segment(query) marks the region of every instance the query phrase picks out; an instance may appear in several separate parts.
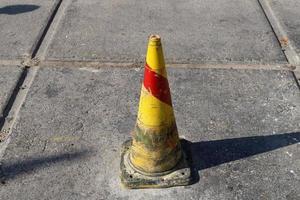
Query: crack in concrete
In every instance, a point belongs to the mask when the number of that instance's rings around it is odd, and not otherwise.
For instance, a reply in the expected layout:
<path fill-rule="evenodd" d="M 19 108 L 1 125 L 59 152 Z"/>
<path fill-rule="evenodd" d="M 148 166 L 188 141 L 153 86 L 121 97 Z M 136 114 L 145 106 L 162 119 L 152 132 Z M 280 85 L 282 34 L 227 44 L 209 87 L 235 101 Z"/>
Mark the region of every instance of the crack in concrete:
<path fill-rule="evenodd" d="M 166 63 L 166 67 L 171 68 L 201 68 L 205 69 L 209 68 L 222 69 L 249 69 L 270 70 L 286 70 L 291 71 L 295 69 L 294 65 L 288 64 L 279 63 L 269 64 L 257 64 L 234 62 L 228 63 L 224 63 L 211 62 L 207 63 L 201 63 L 197 64 L 189 63 Z M 132 68 L 144 68 L 144 62 L 133 63 L 119 62 L 110 62 L 88 61 L 82 61 L 62 60 L 46 60 L 41 62 L 41 66 L 54 67 L 56 66 L 74 68 L 91 68 L 96 69 L 106 67 L 111 67 Z"/>

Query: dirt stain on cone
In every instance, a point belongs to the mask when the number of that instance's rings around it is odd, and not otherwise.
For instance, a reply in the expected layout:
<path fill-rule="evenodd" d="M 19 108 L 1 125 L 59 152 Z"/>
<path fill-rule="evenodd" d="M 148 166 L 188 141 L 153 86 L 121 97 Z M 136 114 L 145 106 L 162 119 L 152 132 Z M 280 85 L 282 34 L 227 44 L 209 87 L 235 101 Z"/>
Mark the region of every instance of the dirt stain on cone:
<path fill-rule="evenodd" d="M 164 181 L 163 175 L 169 174 L 177 170 L 176 167 L 183 159 L 183 154 L 179 138 L 174 114 L 173 110 L 170 90 L 165 65 L 161 39 L 158 35 L 151 35 L 149 39 L 144 72 L 144 78 L 141 91 L 137 120 L 136 124 L 132 133 L 132 139 L 127 154 L 122 155 L 121 168 L 125 172 L 121 178 L 129 187 L 135 188 L 147 187 L 151 185 L 157 187 L 165 185 L 164 187 L 169 186 L 166 184 L 159 184 L 160 181 Z M 130 185 L 130 180 L 126 183 L 126 173 L 131 173 L 132 172 L 146 175 L 141 180 L 137 178 L 135 183 Z M 153 179 L 148 179 L 148 177 L 159 177 L 153 183 Z M 130 169 L 126 171 L 126 162 Z M 183 182 L 179 181 L 177 185 L 182 185 Z M 184 177 L 184 184 L 188 178 Z M 175 177 L 179 180 L 178 176 Z"/>

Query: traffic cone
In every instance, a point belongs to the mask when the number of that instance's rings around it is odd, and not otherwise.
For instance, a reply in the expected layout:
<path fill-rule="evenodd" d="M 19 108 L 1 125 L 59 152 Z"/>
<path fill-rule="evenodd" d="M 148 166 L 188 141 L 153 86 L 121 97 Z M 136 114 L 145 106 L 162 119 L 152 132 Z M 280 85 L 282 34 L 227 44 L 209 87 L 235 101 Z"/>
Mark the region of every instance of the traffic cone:
<path fill-rule="evenodd" d="M 170 91 L 169 87 L 160 37 L 157 35 L 151 35 L 149 39 L 144 75 L 144 80 L 142 86 L 136 125 L 132 133 L 132 140 L 125 142 L 123 146 L 121 162 L 121 181 L 125 187 L 130 188 L 168 187 L 182 185 L 187 185 L 191 183 L 191 175 L 190 164 L 188 161 L 186 152 L 183 149 L 178 134 L 172 104 Z"/>

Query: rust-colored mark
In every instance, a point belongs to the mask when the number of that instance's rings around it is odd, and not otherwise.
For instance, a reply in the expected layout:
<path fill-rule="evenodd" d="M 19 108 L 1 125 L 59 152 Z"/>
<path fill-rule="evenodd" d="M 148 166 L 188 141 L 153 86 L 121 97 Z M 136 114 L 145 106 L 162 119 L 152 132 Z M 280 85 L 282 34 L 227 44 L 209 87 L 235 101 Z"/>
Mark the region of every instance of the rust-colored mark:
<path fill-rule="evenodd" d="M 9 133 L 5 130 L 4 130 L 0 132 L 0 142 L 2 142 L 7 138 L 8 134 Z"/>
<path fill-rule="evenodd" d="M 4 141 L 6 137 L 1 131 L 0 136 L 0 142 Z"/>
<path fill-rule="evenodd" d="M 279 40 L 282 46 L 287 46 L 289 42 L 289 41 L 288 37 L 281 37 L 280 40 Z"/>

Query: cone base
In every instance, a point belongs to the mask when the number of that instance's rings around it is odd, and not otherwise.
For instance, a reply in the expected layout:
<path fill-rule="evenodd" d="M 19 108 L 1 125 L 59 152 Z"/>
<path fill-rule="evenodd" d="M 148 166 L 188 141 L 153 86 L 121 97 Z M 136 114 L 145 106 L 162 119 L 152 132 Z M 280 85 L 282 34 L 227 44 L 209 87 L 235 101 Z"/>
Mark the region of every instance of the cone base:
<path fill-rule="evenodd" d="M 121 182 L 123 186 L 130 189 L 149 188 L 164 188 L 178 186 L 182 186 L 189 185 L 193 183 L 192 171 L 191 166 L 191 157 L 187 149 L 186 145 L 182 145 L 183 157 L 182 159 L 173 170 L 169 171 L 169 173 L 154 174 L 150 176 L 141 173 L 132 167 L 129 160 L 129 156 L 130 148 L 133 140 L 128 140 L 123 144 L 122 149 L 121 161 L 120 165 L 121 173 Z M 182 139 L 181 142 L 185 142 Z"/>

